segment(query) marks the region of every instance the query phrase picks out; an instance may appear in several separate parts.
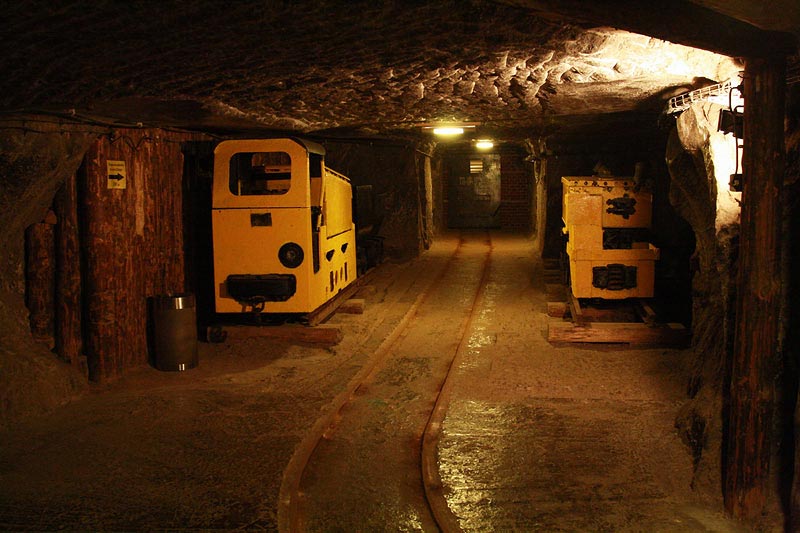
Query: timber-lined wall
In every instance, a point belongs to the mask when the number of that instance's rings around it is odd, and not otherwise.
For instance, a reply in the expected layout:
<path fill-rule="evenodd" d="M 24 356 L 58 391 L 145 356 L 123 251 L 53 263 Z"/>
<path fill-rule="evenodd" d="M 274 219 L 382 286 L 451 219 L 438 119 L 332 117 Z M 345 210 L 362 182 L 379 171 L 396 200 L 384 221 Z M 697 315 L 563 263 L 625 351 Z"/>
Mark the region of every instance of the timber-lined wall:
<path fill-rule="evenodd" d="M 180 143 L 191 139 L 190 135 L 156 130 L 118 130 L 113 138 L 103 137 L 90 148 L 78 177 L 80 234 L 82 254 L 82 265 L 84 340 L 90 379 L 100 381 L 121 375 L 126 368 L 147 364 L 147 298 L 154 296 L 185 292 L 182 199 L 183 158 Z M 125 161 L 126 189 L 110 189 L 107 162 L 111 161 Z"/>
<path fill-rule="evenodd" d="M 47 224 L 35 224 L 28 232 L 28 291 L 35 333 L 41 337 L 52 335 L 58 356 L 76 366 L 82 366 L 83 356 L 90 380 L 103 381 L 121 376 L 126 369 L 146 364 L 148 360 L 147 331 L 148 297 L 186 292 L 184 254 L 183 143 L 200 138 L 196 135 L 158 130 L 121 129 L 98 138 L 89 148 L 77 173 L 66 180 L 56 195 L 53 207 L 56 221 L 54 239 L 35 238 Z M 108 161 L 124 163 L 125 176 L 123 189 L 118 175 L 110 177 Z M 45 297 L 50 286 L 55 288 L 54 297 Z"/>

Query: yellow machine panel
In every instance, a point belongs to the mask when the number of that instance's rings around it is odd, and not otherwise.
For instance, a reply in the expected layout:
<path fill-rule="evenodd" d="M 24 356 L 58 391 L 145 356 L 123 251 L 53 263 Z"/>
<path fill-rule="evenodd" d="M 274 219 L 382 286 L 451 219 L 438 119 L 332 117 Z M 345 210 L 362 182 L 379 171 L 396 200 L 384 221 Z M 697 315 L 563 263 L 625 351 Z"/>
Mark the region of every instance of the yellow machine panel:
<path fill-rule="evenodd" d="M 570 283 L 573 294 L 578 298 L 592 298 L 615 299 L 652 297 L 654 292 L 655 262 L 659 257 L 659 250 L 647 241 L 652 215 L 652 193 L 638 189 L 633 180 L 593 176 L 589 177 L 562 177 L 563 194 L 562 217 L 565 226 L 563 230 L 568 236 L 566 251 L 569 258 Z"/>
<path fill-rule="evenodd" d="M 652 216 L 652 194 L 648 191 L 637 190 L 633 180 L 593 176 L 589 177 L 562 177 L 563 193 L 562 218 L 567 228 L 572 224 L 585 224 L 596 225 L 607 228 L 650 228 Z"/>
<path fill-rule="evenodd" d="M 269 313 L 311 313 L 356 279 L 356 250 L 350 181 L 344 176 L 324 167 L 324 148 L 314 143 L 295 139 L 224 140 L 215 150 L 212 210 L 215 297 L 216 313 L 264 312 Z"/>

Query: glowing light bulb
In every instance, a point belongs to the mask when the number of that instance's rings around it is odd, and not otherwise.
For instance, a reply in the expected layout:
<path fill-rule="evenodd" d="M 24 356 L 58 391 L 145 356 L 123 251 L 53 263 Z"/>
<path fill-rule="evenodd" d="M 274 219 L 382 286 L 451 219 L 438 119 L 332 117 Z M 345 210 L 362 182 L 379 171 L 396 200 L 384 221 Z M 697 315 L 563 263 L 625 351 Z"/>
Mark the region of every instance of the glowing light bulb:
<path fill-rule="evenodd" d="M 490 149 L 494 147 L 494 145 L 493 141 L 486 139 L 480 139 L 482 140 L 478 140 L 475 144 L 476 148 L 482 150 L 486 150 Z"/>
<path fill-rule="evenodd" d="M 460 135 L 464 133 L 464 129 L 461 127 L 437 127 L 433 129 L 433 134 L 441 136 L 453 136 Z"/>

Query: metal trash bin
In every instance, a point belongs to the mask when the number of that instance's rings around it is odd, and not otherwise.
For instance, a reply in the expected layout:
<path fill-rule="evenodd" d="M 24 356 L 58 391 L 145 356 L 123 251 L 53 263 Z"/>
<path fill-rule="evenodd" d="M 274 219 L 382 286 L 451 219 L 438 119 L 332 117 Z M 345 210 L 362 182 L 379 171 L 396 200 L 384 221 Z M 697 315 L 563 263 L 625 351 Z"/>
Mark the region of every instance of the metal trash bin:
<path fill-rule="evenodd" d="M 153 298 L 153 320 L 152 327 L 153 337 L 152 342 L 154 366 L 159 370 L 166 371 L 182 371 L 196 367 L 198 363 L 198 353 L 195 299 L 193 294 L 181 294 L 169 296 L 157 296 Z"/>

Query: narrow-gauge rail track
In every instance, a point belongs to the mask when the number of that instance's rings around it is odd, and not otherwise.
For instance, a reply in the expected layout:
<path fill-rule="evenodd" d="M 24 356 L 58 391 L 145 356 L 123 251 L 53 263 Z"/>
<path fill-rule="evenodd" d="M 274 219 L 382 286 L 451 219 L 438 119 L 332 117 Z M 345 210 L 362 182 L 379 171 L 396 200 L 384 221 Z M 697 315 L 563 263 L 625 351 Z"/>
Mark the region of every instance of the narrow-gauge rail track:
<path fill-rule="evenodd" d="M 303 531 L 328 526 L 348 527 L 339 520 L 346 513 L 353 527 L 370 528 L 381 520 L 385 527 L 395 527 L 391 520 L 405 520 L 412 528 L 430 529 L 434 526 L 443 531 L 459 531 L 457 519 L 448 508 L 437 467 L 437 446 L 452 387 L 449 377 L 452 369 L 456 367 L 487 280 L 492 248 L 491 239 L 488 234 L 462 234 L 458 244 L 417 296 L 393 331 L 372 354 L 368 362 L 354 377 L 298 446 L 284 473 L 279 497 L 278 522 L 281 531 Z M 384 509 L 385 516 L 359 521 L 357 509 L 348 510 L 335 499 L 351 490 L 363 490 L 376 499 L 371 508 L 413 506 L 413 512 Z M 360 476 L 340 481 L 329 479 L 358 466 L 366 470 Z M 325 516 L 315 518 L 309 508 L 315 505 L 336 509 Z M 389 458 L 384 448 L 398 451 L 404 459 Z M 370 444 L 361 441 L 377 440 L 378 451 L 369 452 Z M 400 488 L 387 486 L 386 479 L 405 485 Z M 313 484 L 321 483 L 337 490 L 316 489 Z M 358 448 L 351 458 L 346 457 L 348 448 Z M 369 508 L 371 503 L 358 497 L 359 504 Z M 314 495 L 327 502 L 318 505 Z M 383 443 L 388 440 L 395 441 L 387 448 Z M 396 373 L 397 368 L 405 368 L 405 373 Z M 370 427 L 357 429 L 366 423 Z M 392 495 L 380 495 L 383 490 Z M 365 465 L 352 465 L 354 461 Z"/>

